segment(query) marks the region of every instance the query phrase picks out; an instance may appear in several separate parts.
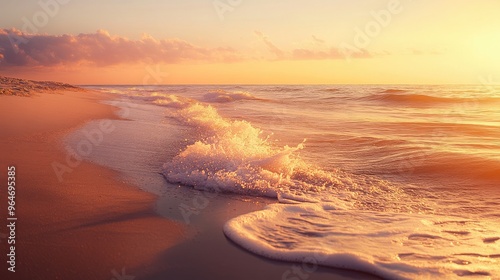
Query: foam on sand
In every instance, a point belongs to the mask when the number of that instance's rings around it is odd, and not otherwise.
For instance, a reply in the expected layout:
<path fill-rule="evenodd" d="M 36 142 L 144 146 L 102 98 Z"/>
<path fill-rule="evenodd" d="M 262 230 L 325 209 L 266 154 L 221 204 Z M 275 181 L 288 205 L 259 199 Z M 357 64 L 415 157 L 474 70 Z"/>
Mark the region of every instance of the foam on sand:
<path fill-rule="evenodd" d="M 299 205 L 273 204 L 264 210 L 240 216 L 225 223 L 224 232 L 229 238 L 248 250 L 260 255 L 273 259 L 350 269 L 370 273 L 388 279 L 448 279 L 460 276 L 486 276 L 496 279 L 500 276 L 499 272 L 486 269 L 496 263 L 498 268 L 498 259 L 494 257 L 500 248 L 498 244 L 483 245 L 483 237 L 496 232 L 496 226 L 467 220 L 456 221 L 448 217 L 344 209 L 336 204 L 324 203 L 304 203 Z M 480 250 L 481 254 L 469 254 Z M 452 232 L 463 232 L 456 235 Z"/>

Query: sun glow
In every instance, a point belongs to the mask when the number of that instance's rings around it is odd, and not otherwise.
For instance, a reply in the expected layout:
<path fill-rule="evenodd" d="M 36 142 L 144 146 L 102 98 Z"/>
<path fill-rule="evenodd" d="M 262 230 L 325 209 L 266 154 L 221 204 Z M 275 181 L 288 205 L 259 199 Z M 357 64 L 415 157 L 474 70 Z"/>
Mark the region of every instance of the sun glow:
<path fill-rule="evenodd" d="M 500 62 L 500 40 L 498 37 L 498 32 L 493 33 L 492 31 L 487 33 L 478 33 L 475 38 L 472 38 L 472 50 L 475 58 L 483 62 L 493 65 L 493 64 L 498 65 L 498 62 Z"/>

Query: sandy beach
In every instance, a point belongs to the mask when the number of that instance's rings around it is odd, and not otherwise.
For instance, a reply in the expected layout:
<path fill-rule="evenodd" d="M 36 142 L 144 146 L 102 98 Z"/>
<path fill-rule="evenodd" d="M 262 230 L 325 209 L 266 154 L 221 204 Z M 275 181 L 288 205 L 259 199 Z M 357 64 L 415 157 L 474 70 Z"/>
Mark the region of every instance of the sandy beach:
<path fill-rule="evenodd" d="M 61 137 L 92 119 L 116 119 L 113 107 L 98 103 L 106 96 L 92 91 L 59 91 L 39 94 L 32 92 L 30 97 L 0 95 L 0 118 L 2 170 L 1 181 L 7 183 L 7 166 L 16 166 L 16 178 L 16 273 L 9 273 L 5 267 L 0 273 L 1 279 L 113 279 L 115 272 L 122 276 L 134 268 L 149 262 L 157 254 L 172 246 L 182 238 L 184 226 L 156 215 L 153 208 L 155 197 L 132 186 L 119 182 L 115 172 L 83 161 L 59 181 L 52 166 L 53 162 L 65 162 L 67 155 L 61 146 Z M 5 221 L 7 200 L 6 188 L 1 188 L 2 221 Z M 6 259 L 6 238 L 2 238 L 2 264 Z M 5 228 L 0 232 L 6 237 Z"/>

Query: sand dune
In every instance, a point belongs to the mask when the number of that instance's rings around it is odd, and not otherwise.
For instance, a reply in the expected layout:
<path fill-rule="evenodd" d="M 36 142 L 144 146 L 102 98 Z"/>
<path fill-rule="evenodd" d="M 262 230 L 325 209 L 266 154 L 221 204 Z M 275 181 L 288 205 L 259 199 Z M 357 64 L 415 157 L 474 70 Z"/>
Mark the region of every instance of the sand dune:
<path fill-rule="evenodd" d="M 56 82 L 46 81 L 37 81 L 12 78 L 0 76 L 0 95 L 30 96 L 36 93 L 50 93 L 56 91 L 85 91 L 85 89 L 81 88 L 68 84 Z"/>

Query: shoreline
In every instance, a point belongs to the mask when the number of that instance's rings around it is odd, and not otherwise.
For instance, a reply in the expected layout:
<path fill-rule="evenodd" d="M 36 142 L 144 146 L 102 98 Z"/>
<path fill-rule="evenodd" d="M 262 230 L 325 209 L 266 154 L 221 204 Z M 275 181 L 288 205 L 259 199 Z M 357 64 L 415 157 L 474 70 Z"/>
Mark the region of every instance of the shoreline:
<path fill-rule="evenodd" d="M 157 195 L 156 210 L 162 217 L 179 222 L 187 227 L 186 238 L 171 248 L 166 249 L 150 263 L 137 269 L 137 279 L 164 279 L 169 276 L 175 279 L 243 279 L 282 279 L 286 272 L 303 264 L 273 260 L 253 254 L 231 241 L 224 235 L 223 226 L 228 220 L 246 213 L 262 210 L 266 205 L 277 202 L 267 198 L 242 196 L 233 194 L 204 193 L 189 187 L 168 183 L 159 171 L 167 159 L 177 154 L 171 154 L 166 150 L 177 151 L 180 140 L 192 137 L 183 127 L 171 124 L 164 118 L 165 108 L 137 101 L 131 105 L 132 100 L 125 100 L 118 96 L 109 102 L 122 110 L 120 116 L 128 120 L 112 120 L 117 129 L 104 140 L 94 153 L 85 159 L 121 172 L 123 180 L 139 188 Z M 379 279 L 378 277 L 361 272 L 319 266 L 316 271 L 307 274 L 313 279 L 360 279 Z M 74 148 L 85 136 L 84 131 L 91 131 L 100 125 L 96 123 L 90 123 L 68 136 L 65 142 Z M 189 214 L 189 209 L 194 209 L 194 214 Z M 188 220 L 182 211 L 187 211 Z"/>
<path fill-rule="evenodd" d="M 86 90 L 70 91 L 64 90 L 51 93 L 35 93 L 28 96 L 0 95 L 0 117 L 11 121 L 2 123 L 2 169 L 15 164 L 17 171 L 17 193 L 18 217 L 15 274 L 2 269 L 0 277 L 10 279 L 111 279 L 122 276 L 129 276 L 138 279 L 204 279 L 208 276 L 217 279 L 281 279 L 302 264 L 274 260 L 255 255 L 229 240 L 223 233 L 223 226 L 229 219 L 248 213 L 261 210 L 268 204 L 273 202 L 262 198 L 220 194 L 210 198 L 210 204 L 191 219 L 190 223 L 185 223 L 176 207 L 183 203 L 189 204 L 202 193 L 187 187 L 176 187 L 167 183 L 161 175 L 152 170 L 143 175 L 150 178 L 147 183 L 156 185 L 157 191 L 142 187 L 138 181 L 127 178 L 122 170 L 85 157 L 78 158 L 74 154 L 75 149 L 82 154 L 90 144 L 94 156 L 104 151 L 113 156 L 128 148 L 124 139 L 134 138 L 144 146 L 148 139 L 133 128 L 144 127 L 145 122 L 137 122 L 133 117 L 117 113 L 119 107 L 116 96 L 103 92 Z M 325 267 L 320 267 L 308 275 L 313 279 L 356 279 L 360 277 L 374 280 L 378 277 L 355 271 Z M 77 144 L 88 143 L 68 151 L 68 137 L 80 133 Z M 134 165 L 148 155 L 141 157 L 132 157 L 124 161 Z M 178 141 L 179 135 L 169 130 L 166 134 L 173 135 L 170 141 Z M 2 190 L 1 205 L 7 205 L 6 191 Z M 0 172 L 0 180 L 7 181 L 5 172 Z M 55 161 L 59 165 L 60 175 L 54 168 Z M 101 137 L 94 133 L 96 127 L 100 129 Z M 162 122 L 163 117 L 160 113 L 155 120 Z M 148 145 L 160 150 L 162 145 Z M 214 252 L 223 257 L 213 259 Z M 130 114 L 136 108 L 126 108 Z M 164 154 L 159 153 L 160 164 Z M 113 125 L 123 125 L 119 130 Z M 120 135 L 127 130 L 130 135 Z"/>
<path fill-rule="evenodd" d="M 118 180 L 119 174 L 107 168 L 83 161 L 59 181 L 52 167 L 53 162 L 64 162 L 67 155 L 61 146 L 63 137 L 81 127 L 91 120 L 116 119 L 115 108 L 98 102 L 108 99 L 106 94 L 88 91 L 60 91 L 52 93 L 42 93 L 27 97 L 0 95 L 0 119 L 9 120 L 1 123 L 2 136 L 1 143 L 2 164 L 1 181 L 7 182 L 6 166 L 16 165 L 16 207 L 18 219 L 16 229 L 16 273 L 11 273 L 5 267 L 0 273 L 2 279 L 112 279 L 116 271 L 120 275 L 137 267 L 147 264 L 159 253 L 172 246 L 183 237 L 184 227 L 178 223 L 156 215 L 153 205 L 157 197 Z M 0 205 L 7 206 L 7 189 L 2 187 Z M 2 251 L 6 251 L 6 242 L 2 242 Z M 2 254 L 1 260 L 6 260 L 6 254 Z M 3 218 L 7 211 L 2 211 Z"/>

